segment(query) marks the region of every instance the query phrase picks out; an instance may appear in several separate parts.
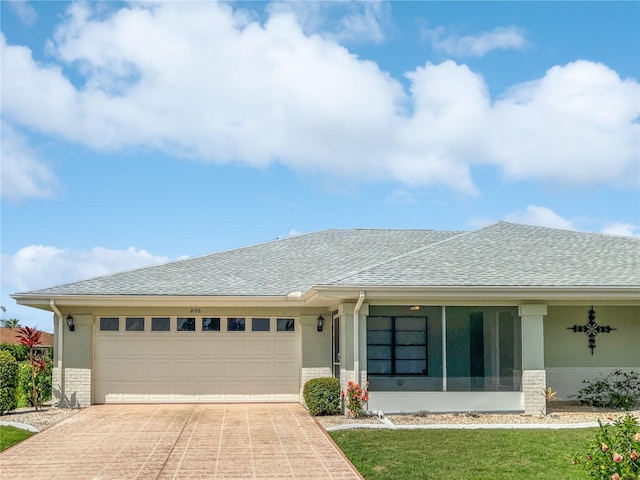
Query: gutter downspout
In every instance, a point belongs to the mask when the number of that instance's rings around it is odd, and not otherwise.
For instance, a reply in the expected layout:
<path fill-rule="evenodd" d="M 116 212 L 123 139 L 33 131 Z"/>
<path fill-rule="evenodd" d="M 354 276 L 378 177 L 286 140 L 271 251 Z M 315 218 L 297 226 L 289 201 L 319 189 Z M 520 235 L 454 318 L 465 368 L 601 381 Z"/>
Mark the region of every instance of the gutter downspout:
<path fill-rule="evenodd" d="M 365 291 L 360 291 L 359 297 L 354 310 L 354 315 L 353 319 L 354 323 L 354 379 L 355 383 L 360 383 L 360 373 L 359 358 L 360 354 L 359 349 L 359 312 L 363 302 L 365 298 Z"/>
<path fill-rule="evenodd" d="M 57 316 L 58 318 L 58 345 L 57 350 L 58 368 L 58 375 L 60 394 L 59 402 L 58 406 L 62 406 L 64 399 L 64 388 L 63 367 L 62 369 L 63 361 L 63 345 L 64 323 L 63 317 L 60 311 L 56 305 L 54 300 L 50 299 L 49 305 Z"/>

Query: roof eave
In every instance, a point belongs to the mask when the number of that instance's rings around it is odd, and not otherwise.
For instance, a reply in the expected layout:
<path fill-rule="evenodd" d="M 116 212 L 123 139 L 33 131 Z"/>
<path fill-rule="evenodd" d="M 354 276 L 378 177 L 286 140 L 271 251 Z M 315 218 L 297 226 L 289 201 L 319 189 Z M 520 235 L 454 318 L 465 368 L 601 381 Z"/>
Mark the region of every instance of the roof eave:
<path fill-rule="evenodd" d="M 590 303 L 609 302 L 620 304 L 640 305 L 640 286 L 483 286 L 381 286 L 362 285 L 358 286 L 316 286 L 311 289 L 315 291 L 316 297 L 329 297 L 341 300 L 356 299 L 361 291 L 365 291 L 367 300 L 382 300 L 389 299 L 410 301 L 415 300 L 429 301 L 456 300 L 495 300 L 532 301 L 552 303 L 565 302 L 569 301 L 584 304 Z"/>
<path fill-rule="evenodd" d="M 89 306 L 118 307 L 122 306 L 133 307 L 154 307 L 171 306 L 190 307 L 229 306 L 263 307 L 282 306 L 303 306 L 307 303 L 301 297 L 281 296 L 184 296 L 162 295 L 78 295 L 14 294 L 10 296 L 20 305 L 51 310 L 49 302 L 53 300 L 57 306 Z"/>
<path fill-rule="evenodd" d="M 434 302 L 440 304 L 446 301 L 507 301 L 516 303 L 530 301 L 552 303 L 569 302 L 583 304 L 596 304 L 605 302 L 623 305 L 640 305 L 640 287 L 632 286 L 585 286 L 573 287 L 551 286 L 374 286 L 370 285 L 350 286 L 333 286 L 315 285 L 305 292 L 284 296 L 183 296 L 161 295 L 80 295 L 14 294 L 10 296 L 19 304 L 51 311 L 50 300 L 59 306 L 100 306 L 155 307 L 170 306 L 193 307 L 228 307 L 233 306 L 256 307 L 287 307 L 326 306 L 337 302 L 356 299 L 361 291 L 365 291 L 367 300 L 403 302 Z"/>

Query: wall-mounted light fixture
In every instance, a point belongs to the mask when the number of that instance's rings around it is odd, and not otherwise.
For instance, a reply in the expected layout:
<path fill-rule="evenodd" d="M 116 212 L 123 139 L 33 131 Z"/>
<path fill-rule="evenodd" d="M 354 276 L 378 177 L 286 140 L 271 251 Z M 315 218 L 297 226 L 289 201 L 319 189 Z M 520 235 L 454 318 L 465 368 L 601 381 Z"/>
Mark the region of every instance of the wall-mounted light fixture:
<path fill-rule="evenodd" d="M 411 311 L 418 311 L 422 308 L 420 306 L 414 305 L 416 306 L 411 306 L 409 307 Z"/>
<path fill-rule="evenodd" d="M 324 319 L 321 315 L 317 319 L 317 330 L 318 332 L 322 332 L 323 331 Z"/>
<path fill-rule="evenodd" d="M 66 319 L 66 322 L 70 332 L 75 330 L 74 319 L 72 315 L 70 314 L 69 314 Z"/>

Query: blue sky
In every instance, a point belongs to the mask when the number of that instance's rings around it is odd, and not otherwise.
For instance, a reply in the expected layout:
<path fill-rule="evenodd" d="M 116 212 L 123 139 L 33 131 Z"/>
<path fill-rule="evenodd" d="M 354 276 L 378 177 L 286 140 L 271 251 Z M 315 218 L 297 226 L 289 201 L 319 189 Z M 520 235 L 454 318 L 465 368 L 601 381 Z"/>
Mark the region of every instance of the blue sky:
<path fill-rule="evenodd" d="M 617 235 L 640 235 L 640 2 L 157 2 L 34 2 L 0 1 L 2 29 L 2 233 L 2 302 L 7 316 L 51 331 L 51 314 L 18 306 L 7 295 L 108 273 L 329 228 L 375 228 L 474 229 L 501 220 Z"/>

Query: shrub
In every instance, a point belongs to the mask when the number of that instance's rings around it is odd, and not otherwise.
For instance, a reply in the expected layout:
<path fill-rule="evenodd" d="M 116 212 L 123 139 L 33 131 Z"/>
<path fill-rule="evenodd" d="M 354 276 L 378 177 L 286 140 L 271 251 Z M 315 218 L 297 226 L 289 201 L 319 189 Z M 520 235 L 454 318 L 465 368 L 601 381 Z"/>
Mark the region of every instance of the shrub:
<path fill-rule="evenodd" d="M 7 342 L 2 342 L 0 345 L 0 351 L 7 351 L 12 354 L 12 355 L 16 360 L 18 362 L 24 361 L 28 355 L 28 347 L 24 345 L 20 344 L 11 344 Z"/>
<path fill-rule="evenodd" d="M 342 392 L 342 397 L 346 408 L 350 415 L 354 417 L 359 417 L 363 414 L 364 406 L 368 401 L 368 383 L 363 387 L 349 380 L 346 392 Z"/>
<path fill-rule="evenodd" d="M 620 370 L 616 370 L 602 379 L 590 381 L 584 380 L 583 383 L 587 385 L 579 390 L 576 396 L 580 403 L 597 407 L 602 407 L 629 410 L 635 406 L 640 404 L 640 374 L 632 371 L 628 373 Z"/>
<path fill-rule="evenodd" d="M 8 351 L 0 351 L 0 415 L 2 415 L 6 412 L 16 408 L 16 389 L 18 381 L 18 364 L 14 357 Z"/>
<path fill-rule="evenodd" d="M 596 432 L 595 439 L 588 443 L 585 451 L 576 455 L 572 462 L 583 467 L 591 478 L 605 480 L 637 480 L 640 476 L 640 426 L 637 419 L 632 414 L 627 414 L 623 417 L 618 417 L 612 424 L 599 422 L 599 428 Z"/>
<path fill-rule="evenodd" d="M 340 412 L 340 383 L 338 379 L 329 377 L 325 378 L 318 378 L 307 381 L 304 386 L 303 392 L 303 396 L 310 413 L 315 416 L 336 414 Z"/>

